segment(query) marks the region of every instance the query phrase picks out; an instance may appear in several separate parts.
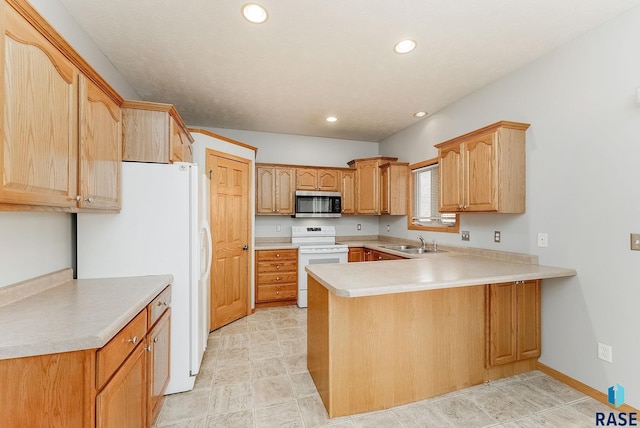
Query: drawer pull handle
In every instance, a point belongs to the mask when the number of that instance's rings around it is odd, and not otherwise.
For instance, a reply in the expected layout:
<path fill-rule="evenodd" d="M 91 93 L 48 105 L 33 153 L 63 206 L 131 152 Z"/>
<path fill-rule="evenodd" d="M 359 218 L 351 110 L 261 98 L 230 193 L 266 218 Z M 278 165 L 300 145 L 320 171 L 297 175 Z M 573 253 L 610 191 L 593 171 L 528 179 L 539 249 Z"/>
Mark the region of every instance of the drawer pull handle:
<path fill-rule="evenodd" d="M 157 304 L 157 306 L 162 306 L 167 307 L 169 306 L 167 302 L 163 301 L 159 301 Z"/>
<path fill-rule="evenodd" d="M 133 338 L 126 340 L 129 342 L 133 344 L 134 345 L 138 342 L 138 338 L 139 337 L 135 336 Z"/>

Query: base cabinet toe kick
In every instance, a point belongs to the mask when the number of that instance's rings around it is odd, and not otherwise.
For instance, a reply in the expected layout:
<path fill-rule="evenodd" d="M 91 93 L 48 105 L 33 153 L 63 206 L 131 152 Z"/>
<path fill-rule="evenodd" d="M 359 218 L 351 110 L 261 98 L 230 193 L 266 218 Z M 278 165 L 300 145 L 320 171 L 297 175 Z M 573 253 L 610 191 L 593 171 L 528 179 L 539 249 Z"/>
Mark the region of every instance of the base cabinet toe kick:
<path fill-rule="evenodd" d="M 356 297 L 338 297 L 310 275 L 308 281 L 308 368 L 331 418 L 393 407 L 536 369 L 540 350 L 540 280 L 521 281 Z"/>

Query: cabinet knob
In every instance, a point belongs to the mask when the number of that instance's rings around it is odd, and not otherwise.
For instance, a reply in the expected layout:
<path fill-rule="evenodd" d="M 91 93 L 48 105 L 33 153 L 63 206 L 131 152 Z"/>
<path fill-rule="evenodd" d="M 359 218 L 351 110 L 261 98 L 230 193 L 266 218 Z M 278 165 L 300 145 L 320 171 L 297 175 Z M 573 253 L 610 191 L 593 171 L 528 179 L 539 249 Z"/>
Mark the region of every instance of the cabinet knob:
<path fill-rule="evenodd" d="M 281 278 L 280 277 L 276 277 L 276 280 L 279 281 L 280 281 Z"/>
<path fill-rule="evenodd" d="M 278 291 L 276 291 L 276 295 L 279 295 L 281 293 Z"/>
<path fill-rule="evenodd" d="M 146 350 L 144 351 L 151 352 L 153 348 L 152 347 L 150 344 L 149 346 L 148 346 L 144 348 Z"/>
<path fill-rule="evenodd" d="M 91 203 L 93 202 L 94 198 L 92 197 L 88 197 L 87 199 L 86 197 L 86 202 Z"/>
<path fill-rule="evenodd" d="M 139 340 L 137 336 L 132 337 L 134 338 L 128 339 L 128 342 L 132 343 L 134 346 L 138 341 Z"/>
<path fill-rule="evenodd" d="M 154 337 L 153 340 L 154 343 L 157 343 L 159 339 L 157 338 L 159 337 Z"/>
<path fill-rule="evenodd" d="M 80 202 L 82 200 L 82 196 L 78 195 L 75 197 L 76 201 Z"/>
<path fill-rule="evenodd" d="M 280 265 L 276 265 L 276 269 L 279 269 L 280 267 Z"/>
<path fill-rule="evenodd" d="M 276 253 L 276 258 L 279 258 L 280 256 L 279 252 L 277 255 Z"/>
<path fill-rule="evenodd" d="M 279 209 L 276 209 L 275 212 L 279 212 Z"/>

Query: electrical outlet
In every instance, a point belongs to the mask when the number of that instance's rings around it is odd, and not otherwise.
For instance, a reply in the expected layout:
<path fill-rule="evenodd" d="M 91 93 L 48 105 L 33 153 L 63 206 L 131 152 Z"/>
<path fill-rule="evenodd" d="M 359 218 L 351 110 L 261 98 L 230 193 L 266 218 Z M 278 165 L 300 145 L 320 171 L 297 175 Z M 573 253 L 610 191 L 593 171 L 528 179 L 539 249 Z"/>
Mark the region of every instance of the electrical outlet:
<path fill-rule="evenodd" d="M 281 232 L 281 226 L 280 224 L 276 224 L 276 232 Z"/>
<path fill-rule="evenodd" d="M 362 229 L 361 224 L 357 224 L 357 230 L 360 231 Z"/>
<path fill-rule="evenodd" d="M 468 231 L 462 231 L 461 234 L 462 241 L 469 241 L 470 239 L 470 232 Z"/>
<path fill-rule="evenodd" d="M 612 363 L 612 347 L 608 345 L 598 342 L 598 358 L 608 362 Z"/>
<path fill-rule="evenodd" d="M 494 242 L 499 243 L 500 243 L 501 239 L 501 232 L 499 231 L 494 231 Z"/>
<path fill-rule="evenodd" d="M 630 249 L 636 251 L 640 251 L 640 233 L 631 233 L 630 236 L 631 246 L 630 244 Z"/>
<path fill-rule="evenodd" d="M 540 247 L 548 247 L 548 234 L 546 233 L 538 233 L 537 240 L 537 246 Z"/>

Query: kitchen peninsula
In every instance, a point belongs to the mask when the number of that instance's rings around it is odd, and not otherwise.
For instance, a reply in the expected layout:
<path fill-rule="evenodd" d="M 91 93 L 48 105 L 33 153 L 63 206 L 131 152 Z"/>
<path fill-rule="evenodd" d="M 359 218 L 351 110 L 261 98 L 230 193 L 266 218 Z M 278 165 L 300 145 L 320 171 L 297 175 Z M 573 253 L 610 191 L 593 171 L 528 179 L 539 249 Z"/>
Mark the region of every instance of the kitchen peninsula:
<path fill-rule="evenodd" d="M 577 275 L 576 270 L 505 261 L 453 252 L 438 252 L 416 259 L 366 263 L 307 265 L 309 295 L 308 300 L 308 368 L 330 416 L 335 417 L 388 408 L 434 396 L 535 369 L 540 351 L 540 280 Z"/>

